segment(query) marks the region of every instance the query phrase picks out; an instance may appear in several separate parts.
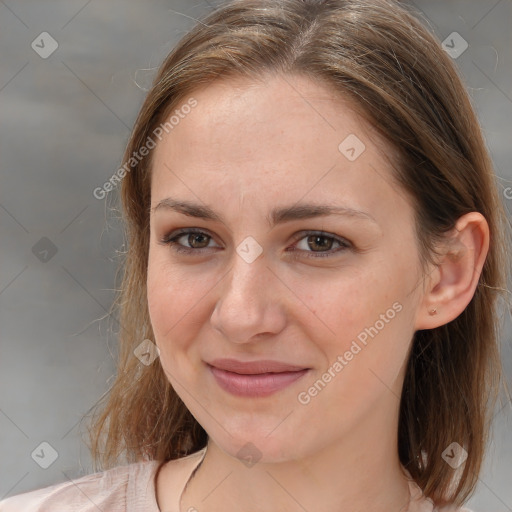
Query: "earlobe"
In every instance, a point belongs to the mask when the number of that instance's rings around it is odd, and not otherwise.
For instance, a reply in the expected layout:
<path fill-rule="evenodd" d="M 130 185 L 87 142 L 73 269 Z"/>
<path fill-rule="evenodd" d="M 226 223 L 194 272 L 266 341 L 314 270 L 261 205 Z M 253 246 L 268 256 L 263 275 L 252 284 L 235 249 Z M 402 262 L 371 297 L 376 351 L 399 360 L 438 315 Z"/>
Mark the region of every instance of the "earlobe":
<path fill-rule="evenodd" d="M 471 212 L 460 217 L 457 222 L 454 229 L 447 235 L 442 250 L 442 254 L 434 271 L 430 276 L 421 302 L 418 307 L 415 330 L 432 329 L 448 323 L 458 317 L 468 305 L 474 295 L 489 248 L 489 228 L 486 219 L 479 212 Z"/>

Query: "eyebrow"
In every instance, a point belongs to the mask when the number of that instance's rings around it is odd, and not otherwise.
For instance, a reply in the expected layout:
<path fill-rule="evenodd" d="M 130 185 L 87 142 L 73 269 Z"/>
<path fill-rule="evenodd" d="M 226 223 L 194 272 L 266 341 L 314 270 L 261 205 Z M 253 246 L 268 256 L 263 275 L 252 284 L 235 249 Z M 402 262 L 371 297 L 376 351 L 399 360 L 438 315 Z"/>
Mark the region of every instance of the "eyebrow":
<path fill-rule="evenodd" d="M 267 217 L 267 221 L 271 227 L 283 223 L 295 220 L 314 218 L 322 216 L 335 215 L 357 218 L 370 221 L 378 225 L 376 221 L 370 214 L 356 209 L 340 206 L 309 203 L 274 208 Z M 161 210 L 172 210 L 187 216 L 213 221 L 225 223 L 221 216 L 207 206 L 184 200 L 179 200 L 169 197 L 160 201 L 152 210 L 155 212 Z"/>

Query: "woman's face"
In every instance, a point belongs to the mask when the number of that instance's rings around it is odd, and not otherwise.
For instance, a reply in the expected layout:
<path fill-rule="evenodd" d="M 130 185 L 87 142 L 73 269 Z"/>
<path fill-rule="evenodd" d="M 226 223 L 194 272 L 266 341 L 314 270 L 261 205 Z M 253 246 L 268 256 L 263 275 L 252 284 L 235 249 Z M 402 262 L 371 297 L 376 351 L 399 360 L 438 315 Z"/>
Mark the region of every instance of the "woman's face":
<path fill-rule="evenodd" d="M 399 403 L 405 363 L 421 298 L 421 278 L 412 207 L 403 191 L 393 183 L 385 145 L 370 137 L 369 127 L 327 89 L 303 77 L 286 75 L 261 82 L 227 79 L 193 92 L 196 107 L 182 110 L 179 120 L 154 150 L 151 191 L 151 232 L 147 286 L 150 316 L 162 366 L 177 393 L 214 442 L 232 456 L 252 449 L 263 461 L 280 461 L 312 454 L 349 438 L 356 442 L 395 442 Z M 246 362 L 269 360 L 285 363 L 307 371 L 278 374 L 240 377 L 208 366 L 221 357 Z M 319 215 L 312 206 L 335 208 L 338 212 Z M 163 244 L 163 239 L 174 239 L 174 245 Z M 191 228 L 196 234 L 178 233 Z"/>

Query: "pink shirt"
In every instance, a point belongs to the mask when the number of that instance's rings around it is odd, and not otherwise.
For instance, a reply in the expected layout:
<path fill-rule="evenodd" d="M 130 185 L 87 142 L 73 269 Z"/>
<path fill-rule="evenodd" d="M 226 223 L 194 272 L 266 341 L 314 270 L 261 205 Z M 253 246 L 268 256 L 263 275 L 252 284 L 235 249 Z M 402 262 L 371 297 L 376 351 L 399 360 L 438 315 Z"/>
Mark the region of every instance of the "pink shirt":
<path fill-rule="evenodd" d="M 161 463 L 154 461 L 148 461 L 122 466 L 69 481 L 8 498 L 0 502 L 0 512 L 160 512 L 156 498 L 155 475 Z M 179 501 L 184 488 L 206 453 L 206 447 L 198 452 L 174 461 L 173 470 L 173 506 L 164 512 L 179 512 Z M 412 499 L 408 512 L 472 512 L 467 509 L 444 508 L 440 509 L 434 507 L 431 501 L 423 496 L 419 487 L 411 479 L 410 484 Z"/>

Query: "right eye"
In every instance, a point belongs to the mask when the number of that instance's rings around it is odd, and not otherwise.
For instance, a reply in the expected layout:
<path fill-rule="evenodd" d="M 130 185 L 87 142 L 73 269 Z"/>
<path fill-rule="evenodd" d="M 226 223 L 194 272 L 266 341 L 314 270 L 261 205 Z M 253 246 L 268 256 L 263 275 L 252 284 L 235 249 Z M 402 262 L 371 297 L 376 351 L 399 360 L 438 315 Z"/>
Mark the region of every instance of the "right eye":
<path fill-rule="evenodd" d="M 208 243 L 213 240 L 210 235 L 201 230 L 192 228 L 184 229 L 176 231 L 164 236 L 160 241 L 162 244 L 171 246 L 174 251 L 181 253 L 185 253 L 189 254 L 194 253 L 202 253 L 203 249 L 207 249 Z M 183 245 L 179 240 L 184 239 L 189 245 L 189 247 Z M 202 247 L 197 247 L 198 244 Z"/>

